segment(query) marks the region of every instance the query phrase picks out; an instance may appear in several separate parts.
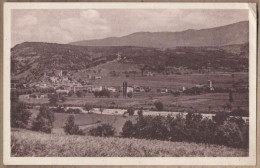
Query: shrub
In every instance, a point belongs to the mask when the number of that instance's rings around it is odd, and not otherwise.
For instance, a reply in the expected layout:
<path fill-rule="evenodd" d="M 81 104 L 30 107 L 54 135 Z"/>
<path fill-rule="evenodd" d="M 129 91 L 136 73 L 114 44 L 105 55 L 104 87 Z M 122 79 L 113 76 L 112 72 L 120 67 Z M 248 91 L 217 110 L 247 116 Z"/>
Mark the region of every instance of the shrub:
<path fill-rule="evenodd" d="M 111 93 L 110 92 L 109 90 L 105 89 L 104 89 L 100 91 L 95 91 L 94 94 L 95 97 L 106 97 L 110 98 Z"/>
<path fill-rule="evenodd" d="M 51 131 L 53 127 L 54 117 L 54 113 L 50 110 L 48 106 L 44 105 L 43 105 L 40 107 L 40 111 L 36 118 L 37 119 L 33 122 L 33 126 L 32 129 L 36 131 L 40 131 L 48 133 L 51 133 Z"/>
<path fill-rule="evenodd" d="M 64 103 L 66 101 L 66 97 L 63 96 L 59 99 Z"/>
<path fill-rule="evenodd" d="M 133 107 L 131 107 L 127 109 L 127 114 L 128 112 L 129 116 L 133 116 L 135 111 Z"/>
<path fill-rule="evenodd" d="M 239 108 L 235 109 L 229 114 L 232 116 L 247 116 L 248 117 L 249 116 L 249 112 L 246 110 Z"/>
<path fill-rule="evenodd" d="M 137 112 L 139 117 L 142 117 L 143 115 L 143 110 L 141 109 L 140 108 Z"/>
<path fill-rule="evenodd" d="M 91 109 L 92 111 L 93 107 L 91 104 L 88 104 L 86 103 L 83 108 L 85 110 L 89 113 Z"/>
<path fill-rule="evenodd" d="M 73 109 L 69 108 L 66 112 L 66 113 L 73 114 L 77 114 L 81 113 L 81 110 L 79 109 Z"/>
<path fill-rule="evenodd" d="M 185 118 L 181 113 L 174 117 L 169 114 L 166 118 L 161 116 L 139 116 L 136 123 L 134 124 L 130 121 L 128 121 L 124 124 L 121 135 L 124 137 L 129 137 L 149 139 L 169 140 L 174 141 L 187 141 L 191 142 L 213 144 L 217 144 L 235 147 L 241 147 L 248 148 L 249 140 L 249 131 L 248 124 L 244 122 L 242 118 L 225 118 L 225 120 L 219 120 L 224 118 L 222 114 L 220 119 L 216 122 L 208 118 L 203 118 L 201 114 L 188 113 Z"/>
<path fill-rule="evenodd" d="M 50 105 L 57 105 L 57 103 L 59 99 L 57 94 L 54 94 L 49 96 L 50 97 L 49 100 Z"/>
<path fill-rule="evenodd" d="M 27 108 L 25 103 L 23 102 L 11 102 L 11 127 L 21 128 L 25 128 L 28 124 L 28 122 L 31 116 L 31 113 L 25 108 Z"/>
<path fill-rule="evenodd" d="M 129 119 L 128 121 L 126 121 L 122 129 L 122 131 L 121 135 L 124 137 L 133 137 L 135 134 L 135 128 L 133 124 Z"/>
<path fill-rule="evenodd" d="M 156 107 L 157 111 L 162 111 L 163 109 L 163 103 L 159 101 L 158 101 L 154 103 L 155 107 Z"/>
<path fill-rule="evenodd" d="M 55 108 L 53 108 L 53 112 L 60 113 L 66 113 L 65 109 L 63 108 L 65 107 L 59 106 Z"/>
<path fill-rule="evenodd" d="M 131 98 L 133 97 L 133 93 L 132 92 L 128 92 L 127 95 L 130 99 Z"/>
<path fill-rule="evenodd" d="M 237 124 L 233 122 L 229 122 L 225 121 L 223 125 L 218 126 L 215 133 L 215 140 L 217 144 L 220 144 L 235 147 L 242 147 L 243 145 L 243 140 L 242 133 L 239 128 Z"/>
<path fill-rule="evenodd" d="M 218 125 L 222 125 L 224 122 L 225 121 L 227 120 L 228 116 L 226 112 L 219 112 L 217 113 L 216 114 L 216 115 L 212 117 L 213 121 L 217 123 Z"/>
<path fill-rule="evenodd" d="M 185 128 L 186 126 L 186 124 L 184 116 L 182 114 L 178 114 L 175 118 L 170 116 L 168 116 L 167 121 L 167 125 L 169 132 L 169 139 L 173 141 L 183 141 L 187 140 L 186 137 L 187 137 L 186 135 L 187 133 Z"/>
<path fill-rule="evenodd" d="M 84 97 L 85 96 L 85 92 L 83 91 L 77 91 L 76 93 L 77 97 Z"/>
<path fill-rule="evenodd" d="M 72 97 L 74 95 L 74 91 L 70 90 L 68 94 L 69 97 Z"/>
<path fill-rule="evenodd" d="M 78 128 L 80 127 L 76 124 L 75 123 L 75 119 L 74 115 L 70 115 L 67 120 L 66 124 L 63 128 L 66 134 L 75 135 L 84 135 L 83 131 Z"/>
<path fill-rule="evenodd" d="M 114 136 L 115 132 L 115 128 L 108 124 L 102 124 L 102 125 L 92 129 L 89 132 L 89 134 L 93 136 L 108 137 Z"/>

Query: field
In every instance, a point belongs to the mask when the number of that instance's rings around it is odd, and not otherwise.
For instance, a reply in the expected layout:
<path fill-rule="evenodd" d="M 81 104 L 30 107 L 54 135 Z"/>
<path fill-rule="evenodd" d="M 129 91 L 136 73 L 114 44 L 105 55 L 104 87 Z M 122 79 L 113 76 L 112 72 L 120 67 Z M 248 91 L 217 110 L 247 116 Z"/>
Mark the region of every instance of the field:
<path fill-rule="evenodd" d="M 110 115 L 92 114 L 74 114 L 76 124 L 79 125 L 82 130 L 87 133 L 89 129 L 95 127 L 100 124 L 108 124 L 112 125 L 115 129 L 116 133 L 116 135 L 119 135 L 122 130 L 122 128 L 124 124 L 127 120 L 130 120 L 134 122 L 136 118 L 135 116 L 129 116 L 125 117 L 117 115 Z M 61 127 L 65 126 L 67 119 L 70 114 L 60 113 L 55 113 L 55 120 L 53 124 L 54 129 L 53 127 L 52 133 L 56 134 L 63 135 L 65 134 L 63 128 Z M 34 109 L 31 110 L 32 114 L 32 118 L 34 118 L 37 116 L 38 112 L 38 110 Z"/>
<path fill-rule="evenodd" d="M 182 89 L 183 86 L 188 87 L 193 87 L 197 84 L 207 84 L 207 80 L 212 80 L 213 84 L 213 87 L 222 87 L 231 88 L 233 83 L 237 82 L 241 82 L 247 84 L 248 82 L 248 72 L 233 72 L 235 73 L 227 72 L 217 72 L 201 73 L 197 73 L 178 75 L 173 75 L 153 74 L 155 75 L 150 77 L 148 76 L 141 76 L 139 71 L 139 73 L 135 75 L 130 75 L 130 77 L 127 77 L 122 75 L 118 77 L 110 77 L 109 75 L 105 75 L 102 79 L 98 80 L 92 81 L 92 84 L 102 86 L 122 86 L 122 81 L 127 81 L 129 86 L 134 85 L 149 86 L 152 90 L 156 90 L 158 88 L 165 87 L 169 87 L 167 88 L 175 90 L 178 89 Z"/>
<path fill-rule="evenodd" d="M 154 102 L 158 100 L 159 101 L 163 102 L 164 106 L 164 110 L 168 111 L 179 112 L 185 111 L 187 112 L 191 111 L 191 112 L 195 111 L 204 112 L 217 112 L 223 110 L 223 105 L 229 102 L 229 93 L 210 93 L 198 95 L 185 95 L 175 96 L 171 94 L 165 93 L 167 94 L 157 93 L 134 93 L 133 98 L 128 98 L 126 99 L 121 97 L 117 98 L 95 98 L 92 93 L 88 93 L 85 97 L 80 98 L 76 97 L 67 97 L 66 103 L 61 103 L 59 104 L 79 106 L 86 104 L 84 103 L 89 103 L 96 107 L 101 107 L 108 108 L 112 107 L 125 109 L 131 106 L 138 108 L 142 107 L 145 109 L 149 109 L 154 108 Z M 234 109 L 238 107 L 248 110 L 248 93 L 233 93 L 233 97 L 234 101 L 232 104 Z M 48 98 L 42 99 L 30 99 L 20 99 L 23 101 L 30 103 L 48 103 Z M 208 110 L 210 105 L 210 111 Z"/>
<path fill-rule="evenodd" d="M 11 156 L 16 157 L 80 157 L 231 157 L 248 156 L 248 151 L 244 149 L 231 148 L 223 146 L 201 144 L 182 142 L 172 142 L 153 140 L 148 140 L 117 138 L 105 138 L 85 136 L 77 136 L 63 135 L 47 134 L 18 129 L 13 129 L 11 135 Z"/>
<path fill-rule="evenodd" d="M 129 86 L 133 85 L 148 86 L 151 88 L 151 92 L 133 93 L 133 98 L 122 98 L 122 92 L 118 98 L 113 97 L 117 93 L 112 93 L 111 98 L 95 98 L 93 93 L 87 93 L 86 96 L 81 98 L 76 96 L 67 98 L 65 102 L 59 104 L 76 105 L 83 105 L 86 103 L 92 104 L 96 107 L 113 108 L 121 108 L 125 109 L 131 106 L 139 108 L 142 107 L 146 109 L 154 108 L 154 101 L 160 100 L 164 105 L 164 110 L 169 111 L 177 111 L 179 112 L 184 111 L 191 112 L 195 111 L 206 112 L 217 112 L 222 110 L 223 105 L 229 102 L 229 93 L 210 93 L 198 95 L 188 95 L 182 94 L 178 96 L 168 93 L 157 93 L 157 88 L 166 87 L 174 91 L 181 90 L 183 86 L 187 88 L 193 87 L 197 84 L 202 84 L 207 85 L 207 80 L 212 80 L 213 84 L 213 87 L 224 88 L 232 88 L 233 83 L 239 83 L 242 85 L 248 85 L 248 72 L 233 72 L 235 73 L 227 72 L 212 72 L 203 74 L 197 73 L 178 75 L 171 75 L 155 74 L 155 76 L 150 77 L 137 75 L 133 75 L 128 78 L 124 76 L 114 77 L 109 76 L 109 74 L 105 74 L 102 79 L 92 81 L 92 84 L 98 86 L 113 86 L 117 87 L 122 86 L 122 81 L 127 81 Z M 234 102 L 232 103 L 233 109 L 239 107 L 248 110 L 248 93 L 238 93 L 234 92 L 233 94 Z M 23 101 L 34 104 L 48 103 L 48 99 L 32 99 L 20 99 Z M 78 72 L 82 79 L 85 79 L 84 74 L 88 73 Z M 112 70 L 113 67 L 108 67 Z"/>

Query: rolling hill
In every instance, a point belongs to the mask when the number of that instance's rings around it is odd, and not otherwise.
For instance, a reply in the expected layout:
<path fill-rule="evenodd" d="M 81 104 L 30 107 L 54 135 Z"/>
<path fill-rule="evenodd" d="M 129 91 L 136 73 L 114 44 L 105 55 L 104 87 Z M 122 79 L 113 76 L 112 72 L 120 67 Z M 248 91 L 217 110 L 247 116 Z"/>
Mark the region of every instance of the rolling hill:
<path fill-rule="evenodd" d="M 228 45 L 219 47 L 177 47 L 165 49 L 151 48 L 146 47 L 126 46 L 77 46 L 73 45 L 49 43 L 35 42 L 26 42 L 17 45 L 11 49 L 11 67 L 12 79 L 21 80 L 22 83 L 27 83 L 37 81 L 45 74 L 49 74 L 54 73 L 55 70 L 67 70 L 72 74 L 78 71 L 78 70 L 87 69 L 108 63 L 113 64 L 122 64 L 118 67 L 126 67 L 134 64 L 137 72 L 144 66 L 149 67 L 151 71 L 163 72 L 166 67 L 186 67 L 190 69 L 200 69 L 209 65 L 216 69 L 223 67 L 237 71 L 240 71 L 248 65 L 248 43 L 232 45 Z M 107 68 L 102 70 L 110 72 Z"/>
<path fill-rule="evenodd" d="M 202 29 L 198 30 L 190 29 L 185 31 L 177 32 L 138 32 L 128 35 L 120 37 L 111 37 L 103 39 L 88 40 L 72 42 L 71 45 L 84 46 L 137 46 L 141 47 L 164 48 L 170 48 L 180 46 L 192 46 L 196 47 L 201 46 L 221 46 L 226 45 L 241 44 L 245 43 L 249 41 L 249 21 L 244 21 L 224 26 L 206 29 Z"/>

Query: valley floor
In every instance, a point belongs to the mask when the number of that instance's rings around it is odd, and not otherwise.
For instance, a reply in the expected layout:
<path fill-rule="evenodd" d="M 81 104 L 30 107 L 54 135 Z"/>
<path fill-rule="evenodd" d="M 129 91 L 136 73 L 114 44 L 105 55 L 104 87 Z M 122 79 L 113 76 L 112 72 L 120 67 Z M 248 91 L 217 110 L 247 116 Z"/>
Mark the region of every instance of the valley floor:
<path fill-rule="evenodd" d="M 248 156 L 248 150 L 215 145 L 200 144 L 184 142 L 173 142 L 154 140 L 135 139 L 119 138 L 112 137 L 108 138 L 85 136 L 58 135 L 56 134 L 48 134 L 30 131 L 22 129 L 12 129 L 11 134 L 11 155 L 14 157 L 81 157 L 242 157 Z"/>

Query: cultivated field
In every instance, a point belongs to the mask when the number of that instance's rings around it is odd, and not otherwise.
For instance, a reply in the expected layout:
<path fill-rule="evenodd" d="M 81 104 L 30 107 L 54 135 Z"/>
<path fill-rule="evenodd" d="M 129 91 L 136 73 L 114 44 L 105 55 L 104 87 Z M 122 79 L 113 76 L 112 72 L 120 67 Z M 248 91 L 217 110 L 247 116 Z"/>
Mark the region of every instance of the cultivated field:
<path fill-rule="evenodd" d="M 100 124 L 108 124 L 112 125 L 115 129 L 116 133 L 116 135 L 119 135 L 121 131 L 122 133 L 122 128 L 124 124 L 127 120 L 131 120 L 133 123 L 136 119 L 136 116 L 129 116 L 125 117 L 117 115 L 110 115 L 92 114 L 73 114 L 75 117 L 75 123 L 80 126 L 80 130 L 81 129 L 86 133 L 88 133 L 89 129 L 95 127 Z M 62 113 L 55 113 L 55 120 L 54 120 L 52 133 L 55 134 L 64 135 L 65 133 L 64 134 L 63 126 L 65 126 L 67 120 L 70 114 Z M 39 110 L 33 109 L 29 111 L 33 112 L 32 113 L 32 118 L 35 118 L 37 115 Z"/>
<path fill-rule="evenodd" d="M 165 141 L 137 139 L 115 138 L 107 138 L 84 136 L 57 135 L 53 134 L 47 134 L 18 129 L 13 129 L 11 135 L 11 156 L 16 157 L 91 157 L 233 157 L 248 156 L 248 151 L 244 149 L 231 148 L 223 146 L 191 143 L 183 142 L 169 142 Z"/>
<path fill-rule="evenodd" d="M 91 104 L 96 107 L 113 108 L 121 108 L 125 109 L 133 105 L 135 108 L 139 108 L 143 107 L 145 109 L 149 109 L 154 108 L 154 102 L 159 101 L 163 102 L 165 111 L 181 112 L 185 111 L 186 112 L 192 112 L 197 110 L 199 112 L 217 112 L 223 110 L 223 105 L 229 102 L 229 93 L 210 93 L 198 95 L 185 95 L 175 96 L 171 94 L 154 93 L 134 93 L 133 98 L 128 98 L 126 99 L 121 97 L 117 98 L 95 98 L 93 94 L 89 93 L 84 97 L 80 98 L 76 97 L 67 97 L 65 102 L 60 104 L 68 105 L 81 106 L 87 103 Z M 248 109 L 248 93 L 233 93 L 233 97 L 234 101 L 232 104 L 233 108 L 234 109 L 238 107 L 242 108 L 246 110 Z M 49 103 L 48 98 L 40 99 L 34 99 L 21 99 L 21 101 L 32 103 L 38 103 L 40 104 L 45 103 Z M 210 111 L 208 110 L 210 106 Z"/>

